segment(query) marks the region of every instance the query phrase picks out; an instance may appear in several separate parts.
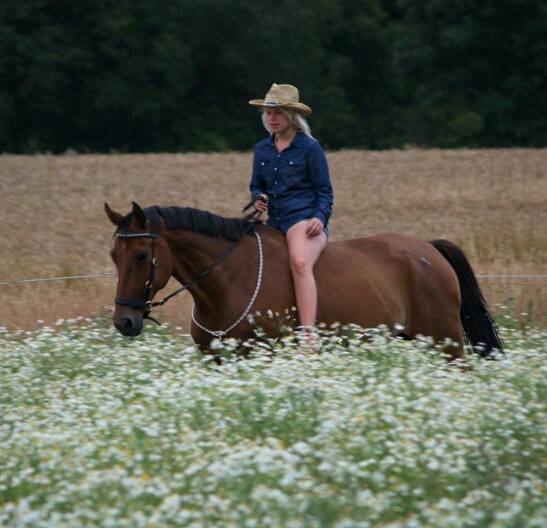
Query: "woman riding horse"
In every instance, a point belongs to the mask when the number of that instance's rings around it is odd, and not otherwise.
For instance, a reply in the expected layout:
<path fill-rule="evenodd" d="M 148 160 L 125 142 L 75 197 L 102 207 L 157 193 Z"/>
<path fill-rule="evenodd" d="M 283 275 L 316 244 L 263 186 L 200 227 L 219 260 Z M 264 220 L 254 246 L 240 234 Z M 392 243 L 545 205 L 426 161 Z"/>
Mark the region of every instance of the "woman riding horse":
<path fill-rule="evenodd" d="M 262 110 L 262 123 L 270 135 L 255 145 L 250 191 L 256 210 L 268 213 L 268 225 L 282 232 L 286 237 L 291 271 L 301 327 L 310 335 L 317 318 L 317 289 L 313 268 L 327 243 L 328 223 L 332 210 L 333 194 L 326 157 L 319 143 L 312 137 L 310 128 L 304 117 L 311 113 L 311 108 L 300 102 L 298 89 L 291 85 L 274 83 L 264 98 L 252 100 L 248 103 Z"/>
<path fill-rule="evenodd" d="M 153 306 L 160 305 L 180 291 L 189 290 L 194 300 L 191 330 L 193 339 L 204 348 L 216 337 L 250 338 L 254 335 L 253 313 L 270 311 L 284 314 L 296 303 L 304 335 L 315 350 L 316 343 L 311 330 L 317 319 L 327 323 L 355 323 L 367 329 L 383 323 L 403 337 L 430 336 L 439 344 L 448 339 L 451 343 L 446 352 L 455 359 L 464 357 L 464 331 L 472 346 L 485 356 L 502 345 L 471 266 L 462 251 L 447 240 L 424 241 L 392 233 L 326 244 L 333 197 L 325 155 L 320 145 L 312 136 L 304 118 L 312 109 L 299 101 L 298 91 L 294 86 L 273 84 L 264 99 L 251 100 L 250 105 L 261 107 L 263 124 L 271 135 L 256 144 L 250 188 L 256 211 L 269 213 L 267 226 L 250 223 L 246 220 L 223 218 L 208 212 L 189 208 L 152 206 L 143 210 L 134 202 L 132 212 L 124 216 L 105 206 L 108 217 L 117 227 L 112 255 L 119 274 L 114 325 L 125 335 L 138 336 Z M 151 302 L 155 294 L 164 287 L 171 275 L 184 285 L 161 301 Z M 271 336 L 279 335 L 279 328 L 266 324 L 265 330 Z"/>
<path fill-rule="evenodd" d="M 135 203 L 132 212 L 124 216 L 105 205 L 107 214 L 116 227 L 112 256 L 118 271 L 118 282 L 115 301 L 114 324 L 123 335 L 138 336 L 152 307 L 162 304 L 176 292 L 159 301 L 152 301 L 157 292 L 163 289 L 171 276 L 184 285 L 176 291 L 189 290 L 195 304 L 192 314 L 191 334 L 197 344 L 206 348 L 214 338 L 231 337 L 247 340 L 255 335 L 256 323 L 270 336 L 279 336 L 280 329 L 266 319 L 251 321 L 249 316 L 268 312 L 283 314 L 295 304 L 286 240 L 280 230 L 239 219 L 229 219 L 193 208 L 152 206 L 143 210 Z M 471 345 L 485 357 L 502 345 L 472 269 L 463 252 L 453 243 L 444 240 L 424 241 L 392 232 L 368 237 L 329 243 L 315 269 L 318 288 L 318 320 L 327 323 L 355 323 L 367 329 L 384 324 L 403 337 L 431 336 L 436 343 L 453 342 L 445 352 L 455 359 L 464 357 L 464 331 Z"/>

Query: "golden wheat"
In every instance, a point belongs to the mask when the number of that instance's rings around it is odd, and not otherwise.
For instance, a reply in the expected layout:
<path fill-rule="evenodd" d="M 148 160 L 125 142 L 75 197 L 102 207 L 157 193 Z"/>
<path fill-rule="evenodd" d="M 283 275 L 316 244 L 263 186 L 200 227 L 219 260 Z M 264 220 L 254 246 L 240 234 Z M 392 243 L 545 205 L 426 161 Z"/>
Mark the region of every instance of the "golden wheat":
<path fill-rule="evenodd" d="M 396 231 L 428 239 L 445 237 L 463 246 L 478 273 L 545 273 L 547 238 L 547 149 L 441 150 L 412 149 L 380 152 L 350 150 L 328 153 L 335 194 L 335 206 L 331 226 L 332 240 L 363 236 L 384 231 Z M 0 263 L 0 280 L 114 271 L 108 256 L 113 229 L 102 210 L 104 200 L 121 212 L 129 211 L 131 199 L 143 205 L 176 205 L 196 207 L 227 216 L 240 216 L 241 207 L 247 201 L 251 162 L 251 153 L 224 154 L 15 156 L 0 156 L 1 213 L 0 236 L 2 247 Z M 108 313 L 114 296 L 115 278 L 106 277 L 93 280 L 3 286 L 0 307 L 0 325 L 15 327 L 32 327 L 38 320 L 53 321 L 59 318 Z M 515 312 L 531 311 L 535 321 L 545 318 L 545 281 L 500 281 L 484 279 L 482 283 L 491 305 L 513 298 Z M 186 327 L 190 302 L 188 295 L 163 308 L 159 316 Z"/>

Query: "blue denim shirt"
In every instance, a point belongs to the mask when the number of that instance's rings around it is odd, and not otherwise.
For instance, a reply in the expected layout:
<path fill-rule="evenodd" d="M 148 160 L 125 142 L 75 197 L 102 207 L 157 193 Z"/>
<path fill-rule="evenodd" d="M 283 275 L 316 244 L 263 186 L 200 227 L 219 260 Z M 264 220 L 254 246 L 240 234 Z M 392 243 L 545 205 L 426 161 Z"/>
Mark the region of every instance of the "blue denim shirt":
<path fill-rule="evenodd" d="M 321 145 L 315 140 L 298 131 L 289 147 L 279 153 L 276 149 L 273 136 L 267 137 L 255 145 L 252 176 L 250 187 L 252 199 L 256 200 L 261 193 L 267 194 L 269 199 L 268 225 L 285 231 L 281 226 L 289 220 L 291 224 L 303 219 L 315 217 L 322 221 L 326 228 L 332 211 L 333 194 L 326 157 Z"/>

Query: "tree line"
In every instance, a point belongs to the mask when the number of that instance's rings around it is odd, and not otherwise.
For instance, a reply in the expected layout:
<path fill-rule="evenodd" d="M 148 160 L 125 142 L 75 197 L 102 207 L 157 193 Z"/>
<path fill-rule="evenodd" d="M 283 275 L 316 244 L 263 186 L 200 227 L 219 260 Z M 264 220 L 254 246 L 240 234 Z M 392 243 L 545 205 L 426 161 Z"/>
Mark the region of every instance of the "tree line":
<path fill-rule="evenodd" d="M 264 133 L 255 110 L 247 105 L 248 99 L 263 97 L 272 82 L 296 84 L 300 90 L 302 101 L 314 108 L 310 121 L 314 135 L 327 147 L 397 148 L 407 145 L 447 147 L 547 146 L 547 0 L 196 0 L 5 0 L 0 7 L 0 152 L 120 151 L 127 152 L 248 149 Z"/>

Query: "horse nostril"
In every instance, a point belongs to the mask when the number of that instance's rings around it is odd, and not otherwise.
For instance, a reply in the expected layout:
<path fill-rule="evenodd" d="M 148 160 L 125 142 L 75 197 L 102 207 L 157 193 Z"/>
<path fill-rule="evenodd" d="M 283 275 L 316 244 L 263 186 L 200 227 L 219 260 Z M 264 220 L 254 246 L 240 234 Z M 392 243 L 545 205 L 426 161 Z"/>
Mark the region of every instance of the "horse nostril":
<path fill-rule="evenodd" d="M 119 332 L 125 336 L 135 337 L 141 333 L 142 329 L 142 318 L 138 316 L 138 314 L 133 315 L 129 314 L 123 316 L 119 315 L 114 317 L 114 325 Z"/>
<path fill-rule="evenodd" d="M 121 326 L 120 324 L 122 330 L 127 331 L 132 330 L 134 326 L 133 321 L 131 318 L 122 318 L 121 322 Z"/>

